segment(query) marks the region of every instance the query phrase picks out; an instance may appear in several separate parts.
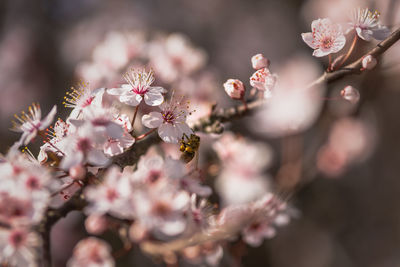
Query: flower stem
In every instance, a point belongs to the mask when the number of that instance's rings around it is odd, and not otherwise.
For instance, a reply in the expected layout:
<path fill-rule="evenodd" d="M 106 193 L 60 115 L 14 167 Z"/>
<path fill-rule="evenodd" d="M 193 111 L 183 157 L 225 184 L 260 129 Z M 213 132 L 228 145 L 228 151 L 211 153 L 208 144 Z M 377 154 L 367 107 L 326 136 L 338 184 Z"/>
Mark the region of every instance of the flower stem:
<path fill-rule="evenodd" d="M 158 129 L 156 128 L 154 128 L 149 131 L 141 135 L 136 138 L 137 141 L 142 139 L 149 135 L 156 130 Z"/>
<path fill-rule="evenodd" d="M 346 61 L 349 58 L 353 51 L 357 42 L 358 36 L 356 33 L 353 39 L 353 41 L 347 53 L 340 63 L 336 68 L 337 69 L 341 67 Z"/>
<path fill-rule="evenodd" d="M 135 120 L 138 112 L 139 106 L 138 104 L 135 108 L 135 109 L 131 125 L 132 125 L 132 130 L 133 132 Z"/>

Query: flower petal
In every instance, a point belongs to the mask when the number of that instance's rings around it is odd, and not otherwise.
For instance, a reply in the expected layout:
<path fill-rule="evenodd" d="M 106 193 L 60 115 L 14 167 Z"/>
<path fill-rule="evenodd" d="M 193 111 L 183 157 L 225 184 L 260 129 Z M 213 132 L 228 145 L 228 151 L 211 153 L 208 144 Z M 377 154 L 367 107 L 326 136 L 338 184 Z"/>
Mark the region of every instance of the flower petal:
<path fill-rule="evenodd" d="M 142 120 L 143 125 L 148 128 L 155 128 L 160 127 L 163 121 L 163 118 L 160 112 L 150 112 L 149 114 L 143 115 Z"/>
<path fill-rule="evenodd" d="M 135 94 L 131 94 L 127 95 L 121 95 L 119 99 L 122 103 L 124 103 L 128 105 L 135 106 L 139 105 L 142 99 L 143 98 L 139 95 Z"/>
<path fill-rule="evenodd" d="M 317 47 L 315 44 L 313 36 L 311 32 L 307 32 L 309 33 L 302 33 L 301 35 L 304 42 L 310 47 L 314 49 L 318 48 Z"/>
<path fill-rule="evenodd" d="M 175 127 L 171 124 L 162 124 L 158 129 L 158 133 L 160 137 L 164 142 L 171 143 L 178 143 L 178 140 L 182 137 L 176 127 Z"/>
<path fill-rule="evenodd" d="M 148 91 L 144 96 L 145 103 L 148 105 L 153 106 L 157 106 L 163 103 L 164 99 L 163 95 L 159 92 L 155 91 Z"/>
<path fill-rule="evenodd" d="M 111 95 L 123 95 L 130 91 L 132 89 L 130 88 L 122 87 L 120 88 L 112 88 L 107 90 L 107 93 Z"/>

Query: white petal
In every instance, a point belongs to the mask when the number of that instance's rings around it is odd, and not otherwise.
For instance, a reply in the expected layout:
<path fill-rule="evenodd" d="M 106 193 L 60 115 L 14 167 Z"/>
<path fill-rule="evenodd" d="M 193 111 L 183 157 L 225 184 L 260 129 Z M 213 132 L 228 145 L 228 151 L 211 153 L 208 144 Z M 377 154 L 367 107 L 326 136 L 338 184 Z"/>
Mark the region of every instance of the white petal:
<path fill-rule="evenodd" d="M 335 53 L 339 51 L 345 46 L 346 40 L 346 39 L 344 35 L 342 35 L 335 39 L 332 49 L 332 52 Z"/>
<path fill-rule="evenodd" d="M 53 120 L 57 112 L 57 106 L 55 105 L 45 118 L 41 121 L 41 128 L 40 126 L 39 130 L 43 130 L 47 128 L 51 123 Z"/>
<path fill-rule="evenodd" d="M 320 49 L 316 49 L 315 51 L 314 49 L 313 56 L 318 57 L 322 57 L 327 55 L 330 54 L 330 51 L 324 51 Z"/>
<path fill-rule="evenodd" d="M 160 137 L 164 142 L 171 143 L 178 143 L 178 140 L 180 140 L 182 136 L 180 134 L 176 127 L 175 127 L 171 124 L 162 124 L 158 129 L 158 133 Z"/>
<path fill-rule="evenodd" d="M 162 87 L 149 87 L 149 91 L 162 93 L 166 93 L 168 91 Z"/>
<path fill-rule="evenodd" d="M 360 28 L 356 28 L 357 33 L 360 38 L 366 41 L 370 41 L 372 38 L 373 31 L 372 33 L 372 31 L 367 29 L 363 30 Z"/>
<path fill-rule="evenodd" d="M 88 154 L 87 157 L 87 161 L 92 164 L 98 166 L 103 166 L 107 164 L 109 160 L 104 154 L 102 151 L 96 149 L 92 149 Z"/>
<path fill-rule="evenodd" d="M 136 106 L 139 104 L 142 99 L 143 98 L 139 95 L 135 94 L 131 94 L 129 95 L 121 95 L 119 99 L 120 99 L 121 102 L 127 104 L 127 105 Z"/>
<path fill-rule="evenodd" d="M 384 26 L 379 26 L 378 28 L 374 29 L 373 28 L 373 32 L 372 36 L 377 40 L 383 40 L 387 38 L 391 33 L 390 29 Z"/>
<path fill-rule="evenodd" d="M 131 88 L 125 88 L 121 87 L 123 88 L 112 88 L 107 90 L 107 93 L 111 95 L 123 95 L 125 94 L 131 90 Z"/>
<path fill-rule="evenodd" d="M 178 220 L 176 220 L 164 222 L 160 227 L 160 230 L 165 234 L 169 236 L 172 236 L 177 235 L 181 233 L 185 230 L 186 226 L 186 222 L 182 219 Z"/>
<path fill-rule="evenodd" d="M 311 32 L 307 32 L 309 33 L 302 33 L 301 35 L 304 42 L 309 46 L 314 49 L 316 49 L 317 46 L 315 45 L 313 36 Z"/>
<path fill-rule="evenodd" d="M 143 125 L 148 128 L 156 128 L 160 126 L 162 124 L 163 120 L 162 116 L 160 112 L 150 112 L 149 114 L 143 115 L 142 120 Z"/>
<path fill-rule="evenodd" d="M 63 158 L 60 164 L 60 167 L 63 169 L 67 170 L 73 166 L 80 164 L 83 160 L 83 154 L 79 152 L 75 152 L 74 154 L 68 154 L 65 156 Z"/>
<path fill-rule="evenodd" d="M 104 149 L 104 153 L 109 156 L 113 156 L 118 155 L 122 153 L 123 153 L 123 149 L 119 144 L 118 142 L 112 142 L 107 144 Z"/>
<path fill-rule="evenodd" d="M 157 92 L 149 91 L 144 95 L 144 99 L 146 104 L 152 106 L 157 106 L 163 103 L 164 99 L 163 95 L 161 93 Z"/>
<path fill-rule="evenodd" d="M 111 122 L 107 125 L 106 130 L 107 134 L 112 138 L 117 139 L 121 138 L 123 135 L 124 131 L 122 127 L 118 124 L 114 122 Z"/>
<path fill-rule="evenodd" d="M 182 137 L 184 133 L 185 134 L 189 136 L 193 133 L 193 132 L 189 126 L 185 123 L 176 123 L 175 125 L 177 128 L 179 132 L 179 136 Z"/>

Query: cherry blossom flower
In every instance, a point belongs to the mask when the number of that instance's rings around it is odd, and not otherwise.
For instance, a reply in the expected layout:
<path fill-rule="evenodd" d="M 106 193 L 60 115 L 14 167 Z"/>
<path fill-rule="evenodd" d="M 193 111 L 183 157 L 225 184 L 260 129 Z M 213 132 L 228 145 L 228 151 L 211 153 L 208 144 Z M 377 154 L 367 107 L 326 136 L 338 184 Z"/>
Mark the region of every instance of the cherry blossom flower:
<path fill-rule="evenodd" d="M 223 85 L 226 92 L 232 99 L 240 100 L 243 99 L 245 92 L 245 88 L 243 84 L 240 80 L 234 79 L 228 79 Z"/>
<path fill-rule="evenodd" d="M 55 105 L 46 117 L 42 119 L 41 114 L 40 104 L 34 103 L 28 108 L 29 112 L 27 113 L 23 111 L 20 116 L 14 115 L 17 120 L 12 122 L 13 124 L 11 130 L 17 132 L 22 132 L 22 135 L 19 141 L 21 144 L 26 145 L 34 138 L 35 138 L 38 133 L 46 129 L 52 122 L 57 111 L 57 107 Z"/>
<path fill-rule="evenodd" d="M 360 97 L 360 94 L 358 90 L 352 86 L 348 85 L 350 86 L 347 86 L 343 89 L 342 89 L 340 93 L 343 98 L 353 104 L 355 104 L 359 101 Z"/>
<path fill-rule="evenodd" d="M 93 134 L 103 136 L 107 138 L 110 137 L 116 139 L 121 138 L 124 132 L 122 126 L 114 121 L 117 114 L 115 109 L 109 108 L 94 107 L 90 107 L 86 109 L 82 119 L 80 120 L 73 119 L 69 119 L 69 122 L 76 127 L 80 127 L 85 124 L 89 123 L 92 126 Z"/>
<path fill-rule="evenodd" d="M 106 216 L 103 215 L 93 214 L 87 217 L 85 221 L 85 228 L 88 233 L 96 235 L 102 234 L 107 228 L 108 225 Z"/>
<path fill-rule="evenodd" d="M 379 13 L 376 11 L 372 12 L 367 8 L 357 8 L 352 11 L 351 16 L 351 21 L 347 30 L 346 33 L 348 33 L 353 30 L 355 30 L 358 36 L 365 41 L 369 41 L 373 39 L 382 40 L 386 38 L 390 35 L 390 31 L 387 27 L 380 24 L 379 19 Z"/>
<path fill-rule="evenodd" d="M 255 54 L 251 59 L 253 69 L 257 70 L 260 69 L 264 68 L 268 68 L 270 63 L 268 59 L 263 56 L 265 55 L 261 54 Z"/>
<path fill-rule="evenodd" d="M 65 107 L 74 109 L 70 114 L 69 118 L 75 119 L 79 119 L 84 111 L 89 107 L 93 106 L 100 107 L 106 102 L 105 88 L 100 88 L 93 90 L 90 87 L 88 83 L 82 82 L 78 84 L 77 88 L 71 87 L 69 92 L 67 92 L 63 103 Z"/>
<path fill-rule="evenodd" d="M 376 58 L 371 55 L 369 55 L 365 57 L 362 60 L 362 67 L 365 71 L 365 69 L 370 70 L 374 68 L 377 64 L 378 63 Z"/>
<path fill-rule="evenodd" d="M 253 73 L 253 74 L 250 78 L 250 85 L 261 91 L 264 91 L 264 94 L 265 98 L 271 97 L 272 91 L 276 83 L 277 78 L 277 74 L 272 74 L 269 69 L 266 67 L 260 69 Z"/>
<path fill-rule="evenodd" d="M 248 244 L 254 247 L 257 247 L 261 245 L 264 239 L 269 239 L 275 236 L 276 232 L 276 230 L 272 227 L 271 226 L 269 221 L 267 220 L 262 220 L 260 221 L 255 221 L 250 224 L 245 228 L 244 228 L 242 232 L 243 236 L 243 240 Z"/>
<path fill-rule="evenodd" d="M 132 146 L 135 142 L 135 140 L 130 133 L 132 130 L 132 126 L 129 117 L 125 114 L 121 114 L 114 119 L 114 122 L 120 125 L 124 131 L 123 132 L 122 136 L 120 138 L 116 138 L 108 137 L 103 149 L 105 154 L 108 156 L 115 156 L 120 154 L 124 152 L 124 150 Z"/>
<path fill-rule="evenodd" d="M 174 236 L 182 233 L 185 229 L 187 225 L 187 220 L 185 215 L 188 210 L 190 202 L 190 198 L 188 193 L 184 191 L 177 191 L 169 187 L 160 188 L 156 187 L 146 191 L 139 191 L 133 196 L 139 222 L 148 229 L 160 237 L 167 236 Z"/>
<path fill-rule="evenodd" d="M 50 155 L 52 161 L 58 161 L 60 157 L 62 157 L 65 146 L 65 137 L 67 136 L 70 124 L 59 119 L 55 122 L 54 127 L 50 126 L 46 131 L 46 135 L 48 139 L 48 142 L 41 146 L 38 157 L 38 161 L 43 164 L 48 160 Z"/>
<path fill-rule="evenodd" d="M 35 267 L 39 266 L 36 264 L 37 260 L 36 258 L 37 252 L 41 243 L 39 237 L 36 233 L 27 231 L 29 229 L 19 228 L 12 228 L 10 229 L 0 228 L 0 264 L 5 264 L 5 266 L 18 266 Z"/>
<path fill-rule="evenodd" d="M 264 169 L 270 164 L 272 157 L 271 149 L 263 143 L 251 142 L 242 138 L 235 138 L 232 133 L 227 132 L 223 135 L 221 139 L 214 143 L 213 147 L 219 156 L 224 165 L 222 170 L 216 181 L 216 189 L 220 196 L 224 205 L 241 204 L 255 200 L 267 193 L 269 190 L 268 176 L 263 173 Z"/>
<path fill-rule="evenodd" d="M 114 267 L 115 263 L 113 258 L 111 254 L 111 247 L 104 241 L 100 239 L 92 237 L 90 237 L 80 241 L 75 247 L 74 249 L 72 258 L 68 261 L 67 266 L 70 267 Z"/>
<path fill-rule="evenodd" d="M 339 24 L 332 23 L 330 19 L 324 18 L 326 19 L 318 19 L 313 21 L 311 25 L 312 32 L 302 33 L 302 37 L 305 43 L 309 46 L 314 49 L 313 56 L 320 57 L 328 55 L 332 53 L 336 53 L 344 47 L 346 40 L 341 27 Z"/>
<path fill-rule="evenodd" d="M 65 142 L 65 146 L 64 155 L 62 160 L 59 166 L 64 169 L 68 169 L 74 166 L 81 164 L 89 163 L 98 166 L 103 166 L 107 164 L 109 160 L 104 154 L 102 150 L 107 137 L 97 134 L 93 128 L 90 124 L 86 123 L 79 127 L 74 133 L 67 136 Z"/>
<path fill-rule="evenodd" d="M 134 211 L 130 203 L 130 197 L 132 194 L 131 182 L 127 175 L 120 173 L 117 167 L 113 166 L 107 172 L 102 183 L 96 186 L 90 186 L 85 189 L 85 196 L 91 204 L 84 210 L 88 214 L 96 214 L 101 215 L 108 213 L 120 218 L 133 218 Z"/>
<path fill-rule="evenodd" d="M 203 67 L 206 61 L 206 54 L 202 49 L 196 48 L 192 45 L 188 38 L 181 34 L 173 33 L 168 36 L 155 40 L 149 45 L 149 54 L 150 64 L 163 81 L 170 83 L 177 80 L 177 79 L 191 74 Z"/>
<path fill-rule="evenodd" d="M 142 117 L 142 121 L 143 125 L 149 128 L 158 128 L 158 133 L 160 137 L 164 142 L 171 143 L 178 143 L 181 139 L 184 133 L 189 136 L 193 132 L 189 127 L 186 122 L 186 118 L 188 114 L 187 107 L 188 109 L 187 103 L 183 102 L 182 99 L 179 101 L 175 101 L 172 97 L 169 103 L 164 103 L 160 106 L 161 112 L 154 111 L 147 114 Z"/>
<path fill-rule="evenodd" d="M 161 87 L 152 87 L 151 85 L 154 81 L 154 73 L 152 70 L 148 72 L 144 71 L 136 71 L 132 69 L 132 70 L 124 75 L 124 78 L 128 84 L 123 84 L 120 88 L 116 88 L 108 89 L 107 92 L 111 95 L 119 96 L 120 102 L 133 106 L 137 106 L 144 98 L 145 103 L 150 106 L 157 106 L 163 103 L 164 99 L 163 95 L 164 89 Z"/>

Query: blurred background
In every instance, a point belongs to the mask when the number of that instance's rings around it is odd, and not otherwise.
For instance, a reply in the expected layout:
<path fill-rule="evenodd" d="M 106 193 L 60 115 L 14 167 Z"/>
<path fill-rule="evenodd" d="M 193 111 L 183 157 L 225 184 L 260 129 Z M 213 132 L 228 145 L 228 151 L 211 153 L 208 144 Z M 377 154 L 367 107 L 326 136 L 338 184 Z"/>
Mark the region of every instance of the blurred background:
<path fill-rule="evenodd" d="M 19 135 L 8 130 L 14 113 L 18 113 L 33 102 L 40 102 L 45 114 L 54 104 L 58 105 L 60 116 L 68 114 L 61 104 L 67 89 L 81 80 L 90 82 L 92 87 L 111 87 L 122 82 L 120 75 L 129 66 L 152 66 L 158 76 L 156 83 L 191 90 L 195 100 L 210 97 L 222 106 L 232 104 L 224 94 L 222 84 L 229 78 L 237 78 L 247 83 L 251 72 L 250 57 L 261 52 L 272 61 L 271 69 L 277 68 L 299 53 L 311 55 L 312 51 L 303 43 L 300 33 L 310 31 L 311 20 L 328 16 L 337 21 L 356 5 L 380 10 L 382 23 L 394 28 L 400 25 L 400 0 L 359 1 L 355 0 L 246 0 L 115 0 L 111 1 L 91 0 L 1 0 L 0 8 L 0 152 L 4 154 Z M 248 248 L 243 257 L 243 266 L 304 267 L 331 266 L 352 267 L 358 266 L 385 267 L 400 266 L 400 123 L 398 115 L 400 111 L 400 42 L 389 50 L 375 71 L 356 77 L 348 77 L 329 86 L 329 91 L 336 92 L 349 83 L 360 90 L 362 99 L 359 108 L 341 110 L 334 101 L 327 101 L 323 112 L 335 117 L 351 115 L 366 118 L 371 126 L 369 130 L 374 137 L 374 147 L 368 158 L 348 168 L 333 179 L 319 173 L 314 181 L 303 187 L 293 199 L 292 203 L 300 212 L 300 217 L 278 231 L 278 235 L 258 248 Z M 80 214 L 73 213 L 57 225 L 52 234 L 53 244 L 54 266 L 63 266 L 72 253 L 73 246 L 84 234 Z M 159 266 L 135 247 L 133 253 L 124 256 L 119 266 Z M 185 50 L 191 62 L 185 64 L 185 57 L 157 66 L 158 62 L 164 62 L 166 50 L 173 54 L 175 49 Z M 307 132 L 305 148 L 314 146 L 319 134 L 319 123 Z M 243 120 L 232 125 L 232 129 L 269 142 L 273 145 L 277 142 L 244 130 Z M 360 49 L 365 52 L 371 44 L 361 43 Z M 180 73 L 191 76 L 191 81 L 180 77 Z M 326 62 L 315 58 L 322 68 Z M 228 261 L 222 261 L 221 266 L 230 266 Z"/>

